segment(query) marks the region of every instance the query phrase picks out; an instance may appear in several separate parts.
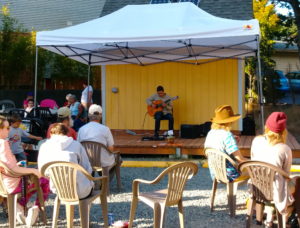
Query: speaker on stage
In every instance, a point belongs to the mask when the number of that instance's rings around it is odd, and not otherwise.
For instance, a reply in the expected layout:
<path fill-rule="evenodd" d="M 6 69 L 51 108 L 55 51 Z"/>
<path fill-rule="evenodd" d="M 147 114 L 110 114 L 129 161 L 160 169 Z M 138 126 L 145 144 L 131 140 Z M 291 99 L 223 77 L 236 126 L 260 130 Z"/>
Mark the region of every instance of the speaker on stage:
<path fill-rule="evenodd" d="M 181 138 L 192 139 L 198 138 L 202 136 L 203 128 L 203 126 L 201 125 L 194 125 L 186 124 L 182 124 L 181 127 L 180 134 Z"/>

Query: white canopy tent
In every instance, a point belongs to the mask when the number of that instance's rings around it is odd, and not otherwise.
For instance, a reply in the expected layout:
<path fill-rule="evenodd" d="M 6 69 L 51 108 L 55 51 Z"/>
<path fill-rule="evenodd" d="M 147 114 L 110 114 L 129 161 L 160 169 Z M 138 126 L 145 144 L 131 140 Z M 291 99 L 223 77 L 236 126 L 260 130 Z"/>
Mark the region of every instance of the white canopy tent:
<path fill-rule="evenodd" d="M 125 64 L 137 64 L 143 66 L 165 62 L 178 62 L 192 64 L 202 64 L 208 61 L 215 61 L 220 59 L 231 58 L 242 59 L 245 57 L 259 55 L 259 24 L 256 19 L 248 20 L 233 20 L 216 17 L 205 12 L 190 2 L 185 2 L 181 3 L 158 4 L 138 5 L 129 5 L 106 16 L 73 26 L 57 30 L 38 32 L 36 39 L 37 46 L 67 57 L 88 65 L 90 70 L 90 66 L 102 65 Z M 262 99 L 262 86 L 260 81 L 260 96 Z M 209 59 L 206 61 L 198 61 L 201 59 Z M 196 60 L 192 62 L 183 60 Z"/>

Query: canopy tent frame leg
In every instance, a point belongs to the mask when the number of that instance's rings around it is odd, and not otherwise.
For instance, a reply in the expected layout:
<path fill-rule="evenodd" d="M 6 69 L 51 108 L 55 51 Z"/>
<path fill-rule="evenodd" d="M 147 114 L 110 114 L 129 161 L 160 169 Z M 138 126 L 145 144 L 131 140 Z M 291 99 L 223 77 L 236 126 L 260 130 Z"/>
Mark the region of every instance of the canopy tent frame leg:
<path fill-rule="evenodd" d="M 39 46 L 36 46 L 36 53 L 35 68 L 35 75 L 34 90 L 34 108 L 35 106 L 34 113 L 35 111 L 37 106 L 37 85 L 38 69 L 38 50 Z M 34 114 L 35 117 L 35 112 Z"/>
<path fill-rule="evenodd" d="M 90 106 L 89 103 L 89 92 L 90 92 L 89 90 L 90 82 L 91 66 L 91 54 L 89 54 L 88 68 L 87 81 L 87 87 L 88 85 L 87 89 L 88 87 L 87 92 L 87 110 L 85 110 L 86 114 L 87 118 L 88 116 L 88 110 Z M 91 99 L 92 101 L 92 96 Z"/>
<path fill-rule="evenodd" d="M 258 67 L 256 68 L 258 77 L 257 83 L 259 96 L 260 111 L 261 123 L 261 133 L 263 133 L 264 129 L 264 104 L 263 87 L 262 77 L 261 66 L 260 48 L 259 42 L 260 44 L 259 36 L 257 36 L 258 48 L 256 53 L 257 59 L 257 65 Z"/>
<path fill-rule="evenodd" d="M 107 66 L 103 65 L 101 67 L 101 98 L 102 114 L 102 124 L 106 125 L 106 67 Z"/>

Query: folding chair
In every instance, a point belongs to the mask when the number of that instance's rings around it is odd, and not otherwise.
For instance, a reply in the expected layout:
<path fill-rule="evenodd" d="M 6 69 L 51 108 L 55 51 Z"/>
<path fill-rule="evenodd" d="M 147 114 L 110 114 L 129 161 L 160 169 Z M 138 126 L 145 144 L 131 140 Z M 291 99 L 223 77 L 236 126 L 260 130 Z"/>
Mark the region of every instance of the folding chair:
<path fill-rule="evenodd" d="M 236 194 L 237 188 L 239 184 L 245 183 L 248 178 L 244 178 L 240 177 L 233 181 L 229 181 L 227 177 L 226 166 L 226 161 L 228 160 L 231 164 L 237 168 L 237 164 L 226 154 L 222 152 L 215 149 L 210 148 L 206 148 L 208 149 L 205 149 L 205 153 L 208 159 L 209 168 L 213 171 L 214 175 L 214 178 L 212 188 L 211 201 L 210 205 L 211 209 L 211 213 L 213 211 L 215 195 L 216 193 L 218 183 L 221 183 L 226 184 L 227 188 L 227 192 L 228 204 L 230 212 L 230 216 L 233 217 L 235 216 L 236 204 Z"/>
<path fill-rule="evenodd" d="M 133 222 L 138 202 L 139 199 L 148 205 L 153 208 L 154 214 L 154 228 L 162 228 L 164 224 L 164 220 L 165 208 L 172 206 L 177 205 L 179 214 L 180 226 L 182 228 L 184 227 L 184 220 L 182 198 L 183 191 L 187 180 L 192 178 L 198 171 L 198 167 L 195 163 L 191 162 L 184 162 L 171 166 L 160 173 L 158 177 L 151 181 L 144 180 L 140 179 L 135 179 L 132 184 L 133 192 L 133 196 L 130 213 L 129 228 L 133 228 Z M 139 184 L 141 183 L 150 185 L 159 183 L 165 176 L 168 176 L 168 185 L 166 189 L 161 190 L 152 192 L 142 193 L 139 190 Z"/>
<path fill-rule="evenodd" d="M 291 177 L 285 171 L 278 167 L 265 162 L 257 161 L 247 161 L 239 164 L 239 170 L 242 171 L 246 169 L 251 179 L 251 197 L 247 211 L 246 227 L 248 228 L 251 226 L 251 222 L 254 209 L 257 203 L 263 205 L 268 202 L 273 204 L 273 192 L 275 176 L 279 175 L 283 176 L 286 181 Z M 277 209 L 276 210 L 278 225 L 279 228 L 285 228 L 286 226 L 285 216 L 283 216 L 279 213 Z M 261 208 L 260 212 L 264 211 Z"/>
<path fill-rule="evenodd" d="M 15 108 L 15 103 L 11 100 L 6 99 L 4 100 L 0 100 L 0 113 L 8 113 L 9 111 L 10 110 Z"/>
<path fill-rule="evenodd" d="M 97 142 L 87 141 L 82 141 L 81 143 L 86 150 L 88 157 L 93 169 L 93 171 L 98 172 L 102 172 L 102 175 L 108 177 L 109 182 L 111 181 L 114 174 L 116 175 L 117 183 L 118 190 L 120 191 L 121 187 L 121 178 L 120 169 L 121 163 L 120 152 L 118 151 L 110 151 L 106 146 L 102 144 Z M 101 153 L 103 153 L 103 149 L 104 150 L 115 155 L 115 163 L 111 166 L 107 167 L 103 167 L 101 163 Z M 109 194 L 109 184 L 107 188 Z"/>
<path fill-rule="evenodd" d="M 55 199 L 55 203 L 53 213 L 53 220 L 52 227 L 57 227 L 57 223 L 59 212 L 60 203 L 66 206 L 67 227 L 73 227 L 74 211 L 74 206 L 79 204 L 80 213 L 80 217 L 81 227 L 89 227 L 89 212 L 91 205 L 97 198 L 100 199 L 100 203 L 102 208 L 102 213 L 104 221 L 104 227 L 108 227 L 108 223 L 107 194 L 107 177 L 100 177 L 94 178 L 80 165 L 68 162 L 64 162 L 54 161 L 46 164 L 42 167 L 41 172 L 44 176 L 48 176 L 55 187 L 57 195 Z M 101 185 L 101 189 L 94 189 L 90 195 L 84 199 L 79 199 L 77 192 L 77 172 L 81 172 L 85 177 L 92 181 L 100 181 Z"/>
<path fill-rule="evenodd" d="M 47 221 L 46 217 L 44 201 L 42 190 L 40 187 L 38 178 L 35 175 L 31 174 L 27 175 L 19 173 L 17 173 L 8 168 L 5 164 L 0 161 L 0 196 L 7 198 L 8 213 L 9 225 L 10 228 L 15 228 L 16 226 L 16 209 L 17 199 L 20 194 L 12 194 L 8 193 L 5 185 L 3 181 L 3 176 L 10 176 L 16 178 L 18 178 L 26 176 L 31 179 L 35 187 L 30 191 L 37 191 L 37 196 L 39 200 L 42 217 L 44 223 L 46 226 Z"/>

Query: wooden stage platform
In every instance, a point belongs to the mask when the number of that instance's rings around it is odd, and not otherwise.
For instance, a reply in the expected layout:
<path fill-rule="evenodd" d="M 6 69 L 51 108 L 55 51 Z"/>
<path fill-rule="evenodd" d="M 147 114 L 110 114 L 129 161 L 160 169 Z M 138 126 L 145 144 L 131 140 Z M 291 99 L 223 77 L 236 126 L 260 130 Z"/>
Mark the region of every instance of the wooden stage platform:
<path fill-rule="evenodd" d="M 193 139 L 184 139 L 177 137 L 175 138 L 175 142 L 172 144 L 166 141 L 141 141 L 142 137 L 147 135 L 147 134 L 151 136 L 153 134 L 141 131 L 133 131 L 138 134 L 136 135 L 127 134 L 125 130 L 112 130 L 115 142 L 115 150 L 121 151 L 121 154 L 149 154 L 157 155 L 155 154 L 168 155 L 175 155 L 179 157 L 183 155 L 204 155 L 204 147 L 205 137 Z M 238 144 L 239 148 L 243 155 L 249 157 L 251 144 L 255 136 L 240 136 L 240 141 Z M 289 133 L 287 139 L 287 143 L 292 149 L 294 158 L 300 158 L 300 145 L 297 141 L 294 136 Z"/>

